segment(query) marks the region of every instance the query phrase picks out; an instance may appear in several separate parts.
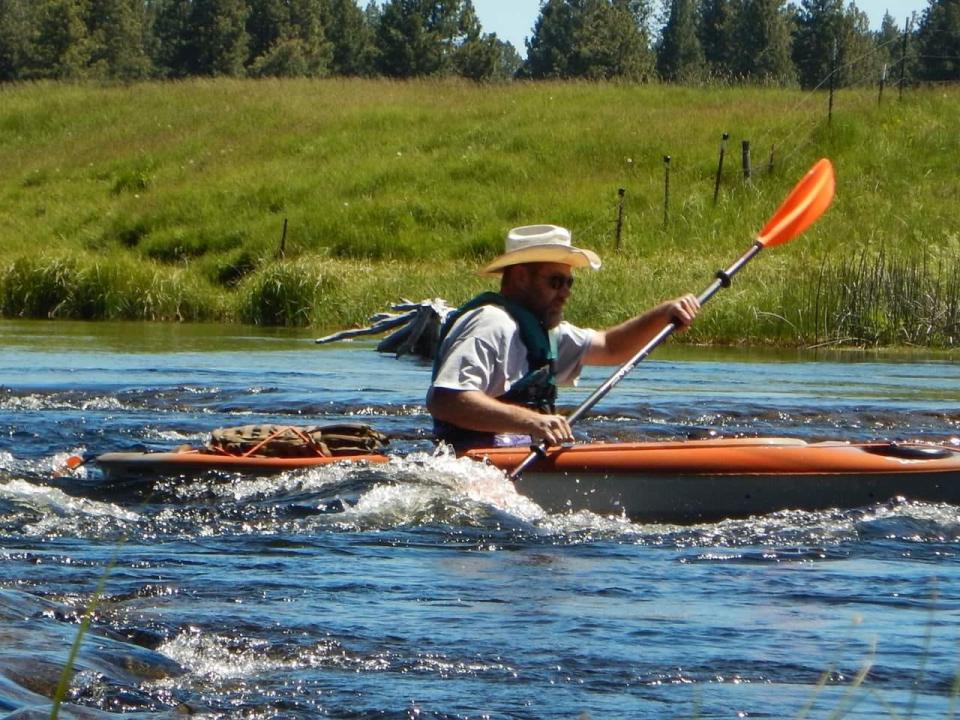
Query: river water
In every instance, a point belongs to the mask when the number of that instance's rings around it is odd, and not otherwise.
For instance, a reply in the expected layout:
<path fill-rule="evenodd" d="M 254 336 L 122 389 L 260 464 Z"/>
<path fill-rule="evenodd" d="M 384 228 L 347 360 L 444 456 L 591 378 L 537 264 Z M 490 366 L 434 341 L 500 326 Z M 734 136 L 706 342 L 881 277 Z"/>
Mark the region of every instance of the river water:
<path fill-rule="evenodd" d="M 852 510 L 794 512 L 695 526 L 636 524 L 621 518 L 549 514 L 518 494 L 498 471 L 434 453 L 422 400 L 430 369 L 422 362 L 378 355 L 369 342 L 318 348 L 305 333 L 232 327 L 5 321 L 0 333 L 0 718 L 50 717 L 51 698 L 87 607 L 94 608 L 60 717 L 351 718 L 951 718 L 955 708 L 960 632 L 960 508 L 898 501 Z M 785 435 L 810 439 L 918 439 L 953 442 L 960 433 L 960 364 L 947 357 L 771 354 L 664 347 L 635 369 L 576 430 L 583 438 L 672 438 L 706 435 Z M 214 427 L 264 422 L 299 423 L 365 421 L 390 434 L 395 459 L 383 468 L 302 470 L 273 478 L 208 477 L 182 483 L 162 482 L 146 498 L 98 493 L 95 466 L 83 466 L 75 477 L 58 475 L 69 455 L 201 443 Z M 562 404 L 573 408 L 608 372 L 588 370 L 579 388 L 564 392 Z"/>

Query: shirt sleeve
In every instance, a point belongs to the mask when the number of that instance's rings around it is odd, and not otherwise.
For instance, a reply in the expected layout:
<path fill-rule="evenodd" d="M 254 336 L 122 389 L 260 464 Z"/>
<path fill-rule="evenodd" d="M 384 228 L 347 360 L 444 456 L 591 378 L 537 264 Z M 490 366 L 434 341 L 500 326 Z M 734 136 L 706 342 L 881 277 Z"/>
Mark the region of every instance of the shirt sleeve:
<path fill-rule="evenodd" d="M 440 365 L 432 386 L 452 390 L 479 390 L 492 397 L 499 397 L 505 393 L 528 372 L 527 351 L 516 328 L 516 323 L 506 311 L 497 306 L 486 305 L 467 313 L 456 322 L 439 349 Z M 579 328 L 563 321 L 557 329 L 557 384 L 574 385 L 582 369 L 583 358 L 594 336 L 593 330 Z"/>
<path fill-rule="evenodd" d="M 558 327 L 557 368 L 557 385 L 576 385 L 583 368 L 583 359 L 594 338 L 595 331 L 591 329 L 580 328 L 563 320 Z"/>
<path fill-rule="evenodd" d="M 468 313 L 458 320 L 439 349 L 442 360 L 432 386 L 454 390 L 478 390 L 495 397 L 507 392 L 506 365 L 510 341 L 504 329 L 509 329 L 498 315 L 503 312 L 496 308 L 485 306 Z"/>

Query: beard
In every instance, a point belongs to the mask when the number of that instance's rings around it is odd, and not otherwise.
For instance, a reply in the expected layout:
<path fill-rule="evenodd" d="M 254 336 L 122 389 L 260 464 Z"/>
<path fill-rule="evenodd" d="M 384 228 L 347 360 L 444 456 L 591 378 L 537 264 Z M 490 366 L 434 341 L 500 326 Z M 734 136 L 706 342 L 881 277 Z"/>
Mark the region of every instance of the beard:
<path fill-rule="evenodd" d="M 548 330 L 552 330 L 559 326 L 563 319 L 563 308 L 556 309 L 548 308 L 542 314 L 540 318 L 542 325 Z"/>

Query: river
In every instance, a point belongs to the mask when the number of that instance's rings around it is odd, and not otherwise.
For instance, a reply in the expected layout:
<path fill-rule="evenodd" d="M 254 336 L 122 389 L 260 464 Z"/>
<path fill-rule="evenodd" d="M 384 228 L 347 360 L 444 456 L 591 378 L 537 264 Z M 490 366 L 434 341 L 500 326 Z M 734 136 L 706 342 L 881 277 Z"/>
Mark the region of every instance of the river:
<path fill-rule="evenodd" d="M 94 608 L 60 717 L 349 718 L 785 718 L 942 718 L 955 712 L 960 618 L 960 507 L 893 501 L 865 508 L 810 513 L 794 511 L 694 526 L 643 524 L 584 513 L 551 515 L 517 493 L 499 472 L 434 452 L 422 400 L 430 372 L 426 363 L 377 354 L 369 341 L 317 348 L 306 332 L 216 326 L 2 321 L 0 336 L 0 718 L 50 717 L 50 701 L 87 607 Z M 576 429 L 582 438 L 623 439 L 772 434 L 809 439 L 919 439 L 956 443 L 960 430 L 960 364 L 949 357 L 717 350 L 668 346 L 640 365 Z M 202 443 L 214 427 L 266 422 L 299 423 L 364 421 L 391 435 L 392 462 L 379 468 L 302 470 L 271 478 L 211 477 L 159 484 L 147 497 L 98 494 L 93 464 L 64 477 L 60 470 L 71 455 Z M 592 369 L 561 400 L 570 409 L 606 377 L 607 371 Z"/>

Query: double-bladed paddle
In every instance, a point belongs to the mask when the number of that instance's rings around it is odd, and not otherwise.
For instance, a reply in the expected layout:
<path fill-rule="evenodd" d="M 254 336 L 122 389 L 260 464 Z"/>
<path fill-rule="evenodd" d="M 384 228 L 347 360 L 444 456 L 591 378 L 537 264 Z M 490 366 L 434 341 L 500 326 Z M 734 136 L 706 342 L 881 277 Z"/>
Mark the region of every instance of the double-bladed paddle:
<path fill-rule="evenodd" d="M 825 158 L 818 161 L 795 186 L 759 233 L 751 248 L 725 270 L 717 271 L 716 280 L 697 297 L 702 306 L 721 289 L 730 285 L 732 277 L 757 254 L 764 248 L 784 244 L 798 235 L 823 214 L 833 199 L 835 187 L 834 171 L 830 160 Z M 671 321 L 641 349 L 615 372 L 569 415 L 567 419 L 569 424 L 574 424 L 658 346 L 678 328 L 677 321 Z M 530 453 L 508 476 L 511 480 L 515 479 L 540 456 L 544 455 L 547 445 L 544 441 L 532 448 Z"/>

